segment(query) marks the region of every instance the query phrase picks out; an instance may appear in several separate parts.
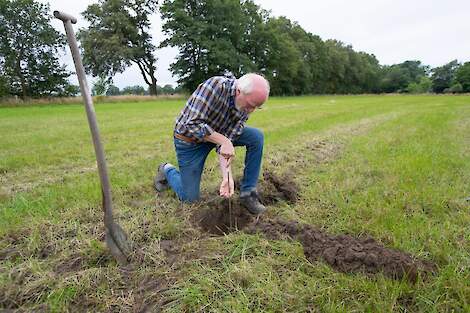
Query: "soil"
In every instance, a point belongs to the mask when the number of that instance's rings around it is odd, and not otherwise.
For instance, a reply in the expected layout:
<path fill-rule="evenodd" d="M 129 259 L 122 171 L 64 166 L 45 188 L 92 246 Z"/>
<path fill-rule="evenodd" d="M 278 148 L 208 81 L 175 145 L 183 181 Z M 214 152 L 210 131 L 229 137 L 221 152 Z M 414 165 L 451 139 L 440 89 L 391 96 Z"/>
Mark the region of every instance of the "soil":
<path fill-rule="evenodd" d="M 292 170 L 286 174 L 279 176 L 269 170 L 265 170 L 258 184 L 258 194 L 261 202 L 265 205 L 272 205 L 282 201 L 292 204 L 296 203 L 299 198 L 299 188 L 294 179 L 294 171 Z M 240 190 L 241 178 L 239 177 L 234 180 L 235 190 L 239 192 Z"/>
<path fill-rule="evenodd" d="M 419 276 L 435 272 L 436 266 L 430 262 L 414 258 L 411 254 L 394 249 L 385 247 L 372 238 L 359 238 L 349 235 L 333 235 L 309 225 L 304 225 L 294 221 L 285 221 L 278 219 L 262 218 L 256 218 L 237 203 L 232 203 L 232 215 L 229 214 L 228 207 L 221 202 L 218 207 L 202 209 L 194 220 L 205 231 L 218 236 L 239 230 L 251 234 L 259 233 L 272 240 L 289 239 L 298 241 L 302 244 L 306 258 L 312 263 L 322 260 L 338 271 L 346 273 L 353 272 L 358 272 L 366 274 L 376 274 L 381 272 L 386 276 L 393 279 L 406 279 L 412 282 L 416 282 Z"/>
<path fill-rule="evenodd" d="M 285 201 L 292 204 L 298 201 L 299 195 L 299 189 L 297 185 L 294 181 L 292 175 L 288 174 L 280 177 L 269 171 L 264 171 L 263 175 L 263 179 L 260 184 L 259 190 L 260 200 L 264 205 L 270 205 L 276 203 L 280 201 Z"/>
<path fill-rule="evenodd" d="M 382 273 L 386 276 L 393 279 L 406 279 L 412 282 L 416 282 L 419 276 L 428 274 L 436 271 L 436 267 L 433 263 L 415 258 L 411 254 L 394 249 L 387 248 L 372 238 L 359 238 L 349 235 L 333 235 L 312 226 L 301 224 L 295 221 L 286 221 L 276 218 L 272 219 L 264 216 L 257 217 L 252 215 L 236 200 L 232 199 L 231 206 L 227 200 L 221 200 L 196 210 L 192 217 L 192 221 L 206 232 L 216 235 L 221 235 L 236 231 L 241 231 L 251 234 L 259 233 L 273 240 L 286 239 L 299 241 L 303 245 L 305 257 L 312 263 L 322 260 L 338 271 L 347 273 L 354 272 L 360 272 L 368 275 Z M 298 197 L 298 189 L 291 179 L 287 178 L 282 179 L 269 172 L 264 173 L 264 182 L 260 185 L 264 193 L 263 203 L 266 204 L 282 200 L 289 201 L 296 201 Z"/>
<path fill-rule="evenodd" d="M 253 221 L 254 217 L 247 212 L 246 208 L 242 207 L 239 201 L 234 199 L 233 198 L 230 205 L 228 200 L 223 199 L 212 204 L 212 207 L 204 207 L 196 211 L 192 216 L 192 222 L 198 225 L 206 232 L 217 235 L 223 235 L 237 230 L 241 230 Z"/>
<path fill-rule="evenodd" d="M 332 235 L 310 225 L 303 225 L 295 221 L 285 221 L 278 219 L 264 219 L 252 224 L 247 227 L 244 231 L 248 233 L 260 233 L 265 235 L 269 239 L 281 239 L 287 236 L 293 240 L 297 240 L 302 244 L 306 258 L 313 263 L 321 259 L 335 269 L 342 272 L 359 272 L 367 274 L 375 274 L 381 272 L 387 277 L 395 279 L 406 279 L 415 283 L 420 275 L 435 272 L 437 268 L 433 263 L 415 258 L 410 254 L 398 250 L 385 247 L 372 238 L 359 238 L 348 235 Z"/>

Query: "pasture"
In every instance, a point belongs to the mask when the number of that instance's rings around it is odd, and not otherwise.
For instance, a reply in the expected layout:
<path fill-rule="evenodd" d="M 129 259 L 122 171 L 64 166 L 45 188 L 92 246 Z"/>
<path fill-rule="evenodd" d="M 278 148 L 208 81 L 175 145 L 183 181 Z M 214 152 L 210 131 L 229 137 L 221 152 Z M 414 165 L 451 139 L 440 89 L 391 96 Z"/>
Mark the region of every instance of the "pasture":
<path fill-rule="evenodd" d="M 263 195 L 269 203 L 267 213 L 257 220 L 229 229 L 219 217 L 225 208 L 217 198 L 219 170 L 214 151 L 208 158 L 202 182 L 202 202 L 182 206 L 171 192 L 156 194 L 151 183 L 157 167 L 163 160 L 175 163 L 172 134 L 175 119 L 185 100 L 166 100 L 150 102 L 97 104 L 96 111 L 107 158 L 114 199 L 115 214 L 133 242 L 134 252 L 129 267 L 119 267 L 106 251 L 102 221 L 101 196 L 94 154 L 83 105 L 65 105 L 0 108 L 0 308 L 58 312 L 84 310 L 98 311 L 231 312 L 470 312 L 470 203 L 465 199 L 470 197 L 470 97 L 466 96 L 332 96 L 271 98 L 265 106 L 251 116 L 248 125 L 263 129 L 265 136 Z M 307 243 L 314 241 L 328 242 L 345 238 L 355 245 L 377 244 L 386 249 L 395 263 L 397 251 L 417 264 L 412 273 L 401 268 L 373 267 L 370 263 L 351 265 L 347 258 L 327 257 L 332 253 L 338 256 L 344 247 L 326 247 L 316 254 Z M 263 225 L 285 226 L 294 220 L 315 236 L 308 238 L 286 231 L 274 234 L 261 230 Z M 237 147 L 233 176 L 241 177 L 244 151 Z M 287 188 L 295 194 L 281 196 Z"/>

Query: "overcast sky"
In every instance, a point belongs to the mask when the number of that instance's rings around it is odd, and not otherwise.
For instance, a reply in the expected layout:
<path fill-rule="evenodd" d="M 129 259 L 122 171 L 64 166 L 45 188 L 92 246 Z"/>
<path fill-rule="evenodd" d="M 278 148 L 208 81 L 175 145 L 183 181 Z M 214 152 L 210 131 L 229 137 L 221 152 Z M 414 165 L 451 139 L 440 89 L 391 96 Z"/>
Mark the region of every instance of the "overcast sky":
<path fill-rule="evenodd" d="M 470 0 L 464 0 L 359 0 L 355 1 L 341 0 L 318 1 L 312 0 L 255 0 L 256 3 L 276 16 L 282 15 L 298 23 L 307 31 L 320 36 L 323 40 L 336 39 L 353 46 L 354 50 L 375 54 L 381 64 L 392 64 L 410 60 L 419 60 L 428 65 L 439 66 L 457 58 L 461 62 L 470 61 Z M 159 85 L 175 84 L 176 80 L 168 69 L 177 54 L 177 50 L 172 48 L 157 49 L 157 79 Z M 40 0 L 40 2 L 49 3 L 52 10 L 61 10 L 79 18 L 78 24 L 74 25 L 76 30 L 87 25 L 80 15 L 89 4 L 97 2 L 97 0 L 76 0 L 72 1 L 56 0 Z M 136 66 L 114 77 L 114 83 L 120 88 L 131 85 L 146 85 Z M 161 22 L 158 14 L 152 17 L 152 34 L 156 45 L 162 41 Z M 67 48 L 64 60 L 73 70 L 70 54 Z M 63 25 L 57 20 L 52 24 L 64 34 Z"/>

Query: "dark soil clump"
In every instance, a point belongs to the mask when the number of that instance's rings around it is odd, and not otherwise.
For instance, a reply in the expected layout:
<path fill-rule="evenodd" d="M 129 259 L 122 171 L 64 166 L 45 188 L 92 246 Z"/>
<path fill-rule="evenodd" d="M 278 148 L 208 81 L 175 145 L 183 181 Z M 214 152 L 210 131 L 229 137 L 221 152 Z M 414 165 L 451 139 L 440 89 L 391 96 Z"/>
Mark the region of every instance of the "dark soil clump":
<path fill-rule="evenodd" d="M 299 195 L 299 189 L 297 185 L 293 180 L 292 176 L 287 174 L 280 177 L 269 171 L 264 171 L 263 175 L 263 179 L 260 183 L 259 191 L 260 201 L 265 205 L 270 205 L 276 203 L 280 201 L 285 201 L 292 204 L 297 202 Z"/>
<path fill-rule="evenodd" d="M 407 253 L 394 249 L 387 248 L 378 243 L 372 238 L 358 238 L 348 235 L 342 235 L 334 236 L 308 225 L 302 225 L 294 221 L 268 220 L 263 220 L 248 226 L 245 231 L 249 233 L 261 233 L 270 239 L 281 239 L 286 236 L 298 241 L 303 245 L 306 258 L 311 262 L 315 262 L 320 259 L 324 260 L 328 264 L 335 269 L 342 272 L 359 272 L 367 274 L 375 274 L 381 272 L 386 276 L 395 279 L 401 279 L 405 278 L 412 282 L 416 282 L 420 274 L 425 274 L 436 270 L 435 265 L 429 262 L 418 260 Z"/>
<path fill-rule="evenodd" d="M 231 208 L 229 205 L 229 200 L 224 200 L 222 199 L 212 205 L 212 207 L 206 207 L 197 211 L 193 214 L 192 219 L 195 223 L 200 226 L 203 230 L 212 234 L 221 235 L 242 229 L 249 224 L 253 220 L 253 216 L 244 208 L 241 205 L 238 200 L 232 199 Z"/>
<path fill-rule="evenodd" d="M 416 259 L 412 255 L 398 250 L 385 247 L 372 238 L 359 238 L 348 235 L 332 235 L 309 225 L 303 225 L 295 221 L 287 221 L 265 218 L 257 219 L 246 211 L 237 201 L 233 201 L 230 215 L 227 200 L 221 200 L 211 208 L 207 207 L 193 214 L 193 221 L 205 231 L 212 234 L 221 235 L 240 230 L 250 234 L 261 233 L 269 239 L 276 240 L 282 239 L 297 240 L 302 244 L 306 258 L 313 263 L 319 260 L 323 260 L 333 268 L 339 271 L 347 273 L 352 272 L 358 272 L 370 275 L 382 272 L 386 276 L 393 279 L 406 279 L 412 282 L 416 282 L 420 274 L 435 272 L 436 266 L 430 262 Z"/>

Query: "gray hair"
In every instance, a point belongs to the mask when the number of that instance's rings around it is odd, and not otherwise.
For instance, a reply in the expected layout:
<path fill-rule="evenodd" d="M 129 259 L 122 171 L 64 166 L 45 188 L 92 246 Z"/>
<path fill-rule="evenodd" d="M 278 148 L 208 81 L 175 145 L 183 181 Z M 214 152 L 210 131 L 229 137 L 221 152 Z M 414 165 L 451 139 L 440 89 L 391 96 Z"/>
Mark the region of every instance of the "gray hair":
<path fill-rule="evenodd" d="M 237 86 L 243 94 L 247 94 L 246 95 L 251 93 L 254 87 L 254 78 L 257 76 L 261 77 L 264 81 L 266 85 L 266 87 L 265 85 L 269 95 L 270 87 L 269 82 L 261 75 L 254 73 L 249 73 L 242 76 L 238 79 L 237 80 Z"/>

